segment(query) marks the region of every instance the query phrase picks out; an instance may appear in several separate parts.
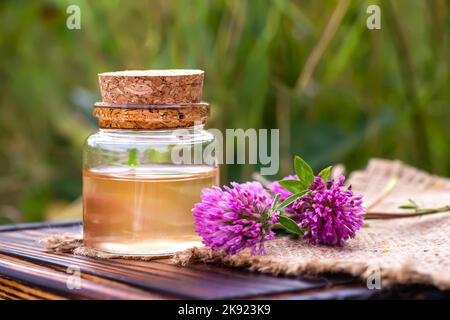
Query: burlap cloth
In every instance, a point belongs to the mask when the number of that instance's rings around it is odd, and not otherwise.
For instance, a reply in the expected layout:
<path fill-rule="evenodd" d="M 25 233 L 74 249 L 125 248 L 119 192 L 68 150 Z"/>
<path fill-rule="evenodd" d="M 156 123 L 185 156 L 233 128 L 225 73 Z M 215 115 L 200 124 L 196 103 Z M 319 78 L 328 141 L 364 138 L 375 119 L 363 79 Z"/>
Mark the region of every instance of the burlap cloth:
<path fill-rule="evenodd" d="M 190 249 L 176 254 L 172 259 L 177 263 L 185 265 L 193 262 L 218 263 L 234 267 L 246 268 L 253 271 L 273 274 L 300 275 L 334 272 L 345 273 L 365 279 L 372 277 L 378 273 L 383 285 L 419 283 L 434 285 L 441 289 L 450 289 L 450 212 L 437 213 L 413 217 L 394 217 L 404 214 L 405 210 L 398 209 L 398 205 L 407 204 L 409 197 L 424 207 L 439 207 L 450 203 L 450 179 L 433 176 L 397 161 L 372 159 L 365 170 L 352 173 L 348 181 L 356 193 L 362 193 L 365 197 L 365 205 L 367 209 L 367 218 L 381 216 L 385 219 L 367 219 L 367 225 L 357 233 L 356 237 L 348 241 L 343 248 L 311 245 L 302 240 L 293 240 L 287 237 L 283 237 L 266 242 L 266 254 L 262 256 L 254 256 L 247 251 L 231 256 L 213 251 L 206 247 Z M 76 249 L 78 254 L 89 255 L 86 249 Z"/>

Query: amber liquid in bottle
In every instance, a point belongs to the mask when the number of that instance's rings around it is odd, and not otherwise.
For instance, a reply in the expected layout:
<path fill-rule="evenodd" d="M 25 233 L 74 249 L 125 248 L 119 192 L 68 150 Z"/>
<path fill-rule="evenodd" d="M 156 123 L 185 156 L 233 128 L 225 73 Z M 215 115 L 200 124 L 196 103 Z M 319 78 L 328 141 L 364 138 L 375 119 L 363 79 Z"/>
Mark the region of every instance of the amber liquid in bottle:
<path fill-rule="evenodd" d="M 131 167 L 106 167 L 86 170 L 83 172 L 84 238 L 85 245 L 104 252 L 123 255 L 151 255 L 160 256 L 169 255 L 177 251 L 201 244 L 201 240 L 195 232 L 194 219 L 191 211 L 195 204 L 200 201 L 201 190 L 218 184 L 218 169 L 205 166 L 180 166 L 150 165 Z"/>

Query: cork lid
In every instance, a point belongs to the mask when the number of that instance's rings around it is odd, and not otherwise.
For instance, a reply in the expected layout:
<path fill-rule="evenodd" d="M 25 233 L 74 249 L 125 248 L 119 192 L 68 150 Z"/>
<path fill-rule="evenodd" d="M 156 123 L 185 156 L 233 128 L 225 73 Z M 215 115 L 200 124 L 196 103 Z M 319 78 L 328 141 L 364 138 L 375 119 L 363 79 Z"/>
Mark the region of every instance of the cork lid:
<path fill-rule="evenodd" d="M 185 128 L 192 127 L 199 124 L 203 124 L 209 115 L 209 105 L 206 103 L 167 105 L 112 105 L 102 102 L 94 104 L 93 115 L 98 119 L 99 127 L 105 129 L 130 129 L 153 130 L 166 129 Z"/>
<path fill-rule="evenodd" d="M 161 105 L 185 103 L 197 103 L 201 101 L 204 75 L 204 71 L 191 69 L 167 69 L 163 70 L 133 70 L 101 73 L 98 75 L 102 101 L 111 104 L 142 104 Z"/>
<path fill-rule="evenodd" d="M 165 70 L 133 70 L 102 73 L 98 74 L 102 100 L 94 105 L 93 115 L 98 118 L 100 128 L 129 129 L 145 129 L 149 130 L 160 129 L 185 128 L 204 122 L 209 113 L 209 104 L 201 102 L 204 71 L 200 70 L 180 69 L 167 69 Z"/>

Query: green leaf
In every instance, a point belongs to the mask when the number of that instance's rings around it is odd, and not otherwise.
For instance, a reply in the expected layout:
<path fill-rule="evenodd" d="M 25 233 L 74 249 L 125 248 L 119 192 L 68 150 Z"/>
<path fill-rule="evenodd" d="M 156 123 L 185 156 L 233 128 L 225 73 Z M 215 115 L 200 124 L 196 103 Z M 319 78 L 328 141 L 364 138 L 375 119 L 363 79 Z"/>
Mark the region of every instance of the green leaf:
<path fill-rule="evenodd" d="M 297 156 L 294 159 L 294 168 L 297 176 L 299 177 L 301 185 L 302 185 L 302 189 L 307 189 L 309 186 L 314 180 L 314 176 L 313 172 L 311 168 L 301 157 Z"/>
<path fill-rule="evenodd" d="M 332 166 L 330 166 L 322 170 L 319 174 L 319 176 L 324 180 L 322 181 L 327 182 L 331 172 L 332 168 Z"/>
<path fill-rule="evenodd" d="M 294 234 L 298 235 L 302 235 L 305 233 L 304 232 L 298 225 L 295 221 L 284 215 L 281 215 L 279 218 L 279 223 L 288 231 Z"/>
<path fill-rule="evenodd" d="M 271 209 L 272 212 L 276 206 L 277 206 L 280 195 L 281 194 L 276 194 L 273 201 Z"/>
<path fill-rule="evenodd" d="M 131 166 L 135 166 L 139 164 L 137 159 L 138 151 L 136 148 L 132 148 L 134 149 L 129 149 L 128 154 L 128 165 Z"/>
<path fill-rule="evenodd" d="M 298 180 L 279 180 L 278 183 L 284 188 L 292 193 L 294 193 L 295 194 L 305 190 L 307 188 L 304 188 L 302 183 Z"/>
<path fill-rule="evenodd" d="M 277 207 L 277 211 L 281 210 L 295 201 L 309 192 L 309 190 L 305 190 L 291 196 L 287 198 Z"/>
<path fill-rule="evenodd" d="M 417 209 L 417 206 L 415 205 L 401 205 L 397 208 L 402 209 Z"/>

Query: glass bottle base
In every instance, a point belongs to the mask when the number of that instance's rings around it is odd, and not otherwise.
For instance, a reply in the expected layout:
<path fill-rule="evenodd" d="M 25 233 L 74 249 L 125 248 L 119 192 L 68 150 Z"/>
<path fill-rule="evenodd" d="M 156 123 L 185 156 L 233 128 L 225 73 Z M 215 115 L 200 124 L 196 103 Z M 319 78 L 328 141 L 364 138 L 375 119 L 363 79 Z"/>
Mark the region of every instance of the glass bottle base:
<path fill-rule="evenodd" d="M 181 242 L 167 241 L 152 241 L 148 242 L 130 243 L 98 242 L 94 244 L 90 243 L 86 243 L 85 245 L 90 248 L 101 253 L 103 255 L 119 256 L 140 257 L 150 257 L 161 258 L 173 256 L 177 252 L 185 250 L 194 247 L 200 247 L 204 245 L 199 241 L 185 241 Z"/>

